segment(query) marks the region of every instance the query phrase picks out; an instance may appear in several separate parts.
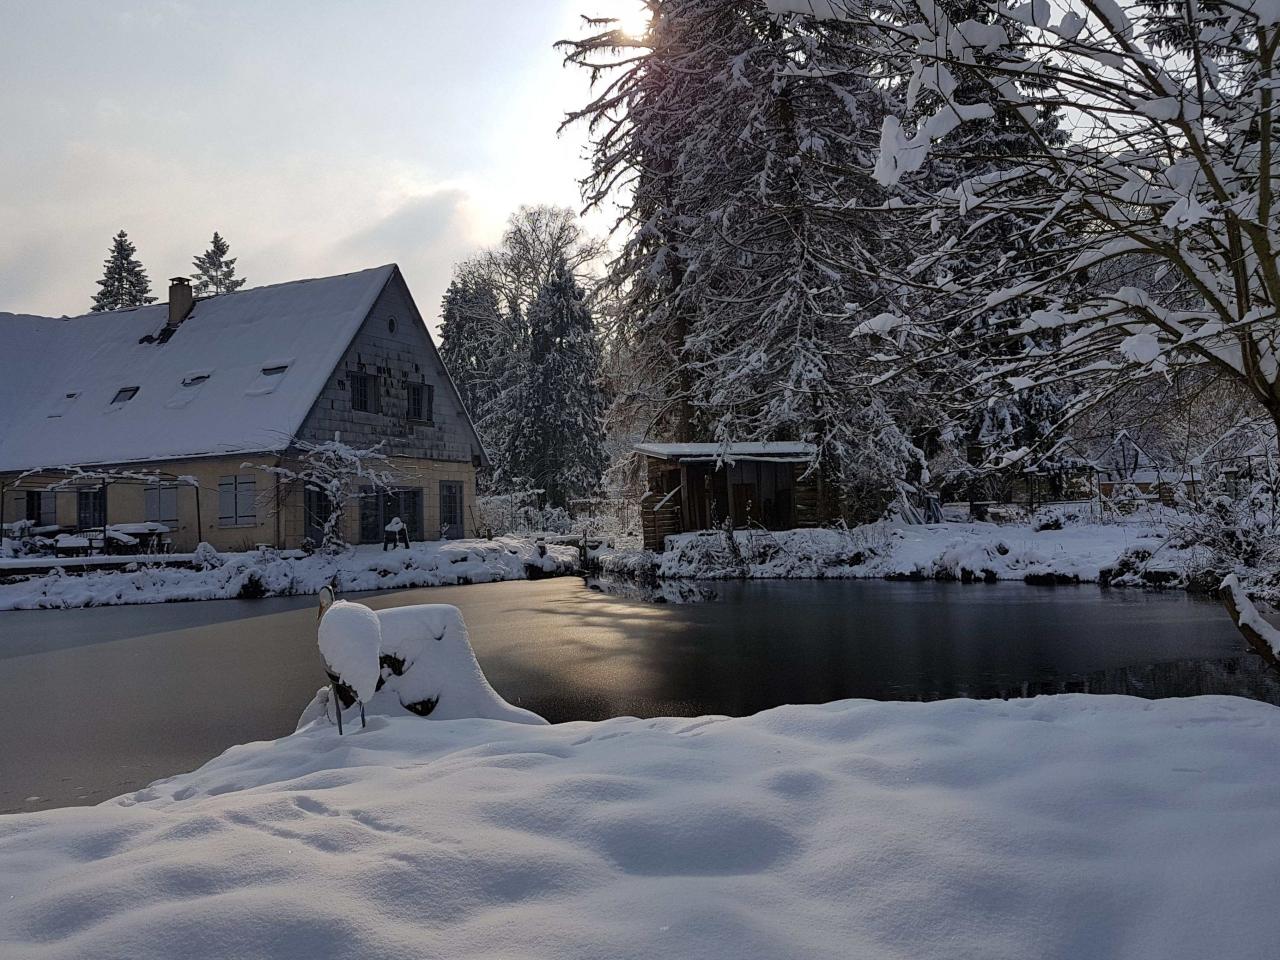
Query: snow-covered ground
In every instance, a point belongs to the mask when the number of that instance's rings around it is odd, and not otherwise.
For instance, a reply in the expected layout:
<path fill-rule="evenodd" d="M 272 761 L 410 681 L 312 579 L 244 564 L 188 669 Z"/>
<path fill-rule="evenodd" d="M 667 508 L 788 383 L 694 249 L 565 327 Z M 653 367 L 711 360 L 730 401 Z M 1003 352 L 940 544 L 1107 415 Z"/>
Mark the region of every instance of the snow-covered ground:
<path fill-rule="evenodd" d="M 492 540 L 462 540 L 416 543 L 409 549 L 384 551 L 378 546 L 361 546 L 335 557 L 319 553 L 308 556 L 272 551 L 220 555 L 205 570 L 141 564 L 134 570 L 94 571 L 72 576 L 60 572 L 0 585 L 0 610 L 56 608 L 315 593 L 328 583 L 341 592 L 406 588 L 523 579 L 531 568 L 550 574 L 573 571 L 579 562 L 576 548 L 549 544 L 543 557 L 534 541 L 517 538 L 496 538 Z"/>
<path fill-rule="evenodd" d="M 377 716 L 342 738 L 322 723 L 279 741 L 238 746 L 200 769 L 106 804 L 0 818 L 0 955 L 17 958 L 404 958 L 845 958 L 1254 960 L 1274 954 L 1280 923 L 1274 900 L 1280 876 L 1280 709 L 1223 697 L 1157 701 L 1070 695 L 1013 702 L 952 700 L 928 704 L 855 701 L 776 709 L 746 719 L 628 719 L 549 726 Z"/>
<path fill-rule="evenodd" d="M 1138 522 L 1119 524 L 1078 523 L 1055 530 L 1035 530 L 1031 525 L 976 522 L 945 522 L 921 525 L 879 523 L 848 530 L 810 529 L 779 532 L 739 531 L 735 534 L 738 556 L 730 550 L 724 532 L 689 533 L 670 538 L 670 549 L 658 555 L 636 551 L 600 551 L 596 557 L 603 572 L 634 575 L 650 573 L 669 578 L 874 578 L 893 577 L 992 580 L 1057 580 L 1095 582 L 1119 565 L 1125 576 L 1113 577 L 1111 583 L 1147 582 L 1133 572 L 1139 567 L 1153 580 L 1177 578 L 1186 559 L 1184 553 L 1166 546 L 1167 531 L 1158 524 Z M 1120 563 L 1125 556 L 1142 560 Z"/>

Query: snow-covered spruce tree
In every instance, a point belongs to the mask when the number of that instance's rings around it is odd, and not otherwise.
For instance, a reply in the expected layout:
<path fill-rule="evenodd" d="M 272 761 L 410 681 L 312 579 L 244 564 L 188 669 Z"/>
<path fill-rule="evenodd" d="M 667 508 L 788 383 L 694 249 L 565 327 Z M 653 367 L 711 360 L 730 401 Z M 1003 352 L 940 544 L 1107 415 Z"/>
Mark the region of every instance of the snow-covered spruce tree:
<path fill-rule="evenodd" d="M 194 293 L 198 296 L 216 295 L 233 292 L 244 285 L 245 278 L 236 278 L 236 266 L 237 258 L 227 258 L 229 244 L 216 230 L 212 237 L 209 248 L 202 254 L 193 260 L 194 274 Z"/>
<path fill-rule="evenodd" d="M 959 357 L 972 350 L 1009 351 L 1008 359 L 978 379 L 989 397 L 1070 381 L 1076 391 L 1060 423 L 1126 390 L 1142 377 L 1197 365 L 1242 386 L 1265 413 L 1280 425 L 1280 366 L 1277 362 L 1280 267 L 1277 244 L 1275 78 L 1280 17 L 1269 5 L 1183 0 L 1157 5 L 1088 0 L 1062 14 L 1041 1 L 997 9 L 990 23 L 954 21 L 928 0 L 897 3 L 896 18 L 869 15 L 861 6 L 836 0 L 840 17 L 880 27 L 880 54 L 902 65 L 914 89 L 936 97 L 940 106 L 909 129 L 896 116 L 885 120 L 877 176 L 889 186 L 921 169 L 934 142 L 963 123 L 992 116 L 993 100 L 1013 108 L 1031 134 L 1043 108 L 1070 108 L 1073 126 L 1066 144 L 1042 141 L 1019 167 L 963 180 L 930 196 L 939 218 L 981 211 L 1008 234 L 1007 252 L 965 279 L 983 297 L 966 312 L 993 322 L 957 325 L 972 336 L 960 337 L 935 320 L 881 323 L 888 344 Z M 1136 255 L 1159 265 L 1151 281 L 1141 274 L 1104 283 L 1090 282 L 1106 264 Z M 992 96 L 976 102 L 960 99 L 958 76 L 977 78 Z M 995 309 L 1026 297 L 1040 302 L 1029 315 L 1000 320 Z M 1016 34 L 1025 34 L 1014 57 L 981 59 L 983 51 L 1002 50 Z M 1039 343 L 1048 331 L 1058 339 L 1052 350 Z"/>
<path fill-rule="evenodd" d="M 527 485 L 528 478 L 516 473 L 509 462 L 515 438 L 527 415 L 523 407 L 523 384 L 529 373 L 531 341 L 528 312 L 544 287 L 564 268 L 577 281 L 589 303 L 597 286 L 590 272 L 604 250 L 603 242 L 586 234 L 572 210 L 550 206 L 522 206 L 510 216 L 501 244 L 454 268 L 454 281 L 443 303 L 442 356 L 466 393 L 470 412 L 491 459 L 492 469 L 479 479 L 486 492 L 499 492 Z"/>
<path fill-rule="evenodd" d="M 487 406 L 495 390 L 493 360 L 496 350 L 495 341 L 504 322 L 496 288 L 490 278 L 471 268 L 471 264 L 463 264 L 457 270 L 442 300 L 440 334 L 440 354 L 469 411 L 476 417 Z"/>
<path fill-rule="evenodd" d="M 363 487 L 371 487 L 379 493 L 393 490 L 396 476 L 389 470 L 390 458 L 380 450 L 382 444 L 369 448 L 357 448 L 344 443 L 336 433 L 333 440 L 317 442 L 293 438 L 288 445 L 296 459 L 287 465 L 241 464 L 242 468 L 251 468 L 272 474 L 301 488 L 324 495 L 328 511 L 323 526 L 322 549 L 331 554 L 346 550 L 344 522 L 347 506 L 361 495 Z"/>
<path fill-rule="evenodd" d="M 620 302 L 617 333 L 630 358 L 634 375 L 619 396 L 642 426 L 641 433 L 695 440 L 694 412 L 690 402 L 690 372 L 683 355 L 691 314 L 686 283 L 693 254 L 686 231 L 713 192 L 711 157 L 720 146 L 702 121 L 704 114 L 726 108 L 722 77 L 740 24 L 737 4 L 689 0 L 654 0 L 648 4 L 650 27 L 641 38 L 623 31 L 614 20 L 585 18 L 587 36 L 560 42 L 567 61 L 588 70 L 596 96 L 589 104 L 567 116 L 565 124 L 586 123 L 593 145 L 592 170 L 581 186 L 587 204 L 602 208 L 620 194 L 627 197 L 617 221 L 625 239 L 607 277 Z"/>
<path fill-rule="evenodd" d="M 510 427 L 508 413 L 512 379 L 528 359 L 518 313 L 502 309 L 496 280 L 482 261 L 469 261 L 458 266 L 442 303 L 441 357 L 459 389 L 490 457 L 491 468 L 487 476 L 481 478 L 483 486 L 492 488 L 495 478 L 508 476 L 506 457 L 509 446 Z"/>
<path fill-rule="evenodd" d="M 587 297 L 566 264 L 560 264 L 529 308 L 528 318 L 531 334 L 529 361 L 519 389 L 521 420 L 511 439 L 510 463 L 513 474 L 527 478 L 544 491 L 548 506 L 567 507 L 570 500 L 587 495 L 598 485 L 605 466 L 603 421 L 604 403 L 601 387 L 601 354 Z"/>
<path fill-rule="evenodd" d="M 878 441 L 880 423 L 868 423 L 868 416 L 883 411 L 860 385 L 865 356 L 850 348 L 850 329 L 883 306 L 880 263 L 899 258 L 898 237 L 882 229 L 893 222 L 849 215 L 846 209 L 879 203 L 882 190 L 868 175 L 883 107 L 883 92 L 869 81 L 857 31 L 839 22 L 820 23 L 792 15 L 776 16 L 761 4 L 747 6 L 740 15 L 749 28 L 725 78 L 738 89 L 738 108 L 725 116 L 719 134 L 734 163 L 723 171 L 715 204 L 697 226 L 699 305 L 685 352 L 694 369 L 693 396 L 720 441 L 792 439 L 813 443 L 824 494 L 833 495 L 850 479 L 853 466 L 888 457 L 895 462 L 889 473 L 901 476 L 906 466 L 895 456 L 903 448 Z M 819 514 L 828 515 L 833 504 L 823 503 Z"/>
<path fill-rule="evenodd" d="M 147 274 L 140 261 L 136 259 L 136 247 L 129 239 L 126 231 L 122 229 L 113 239 L 110 253 L 104 262 L 104 276 L 98 283 L 100 291 L 93 296 L 92 313 L 135 307 L 156 302 L 156 297 L 150 295 L 151 289 Z"/>
<path fill-rule="evenodd" d="M 593 170 L 582 186 L 588 204 L 604 205 L 620 191 L 627 196 L 620 224 L 630 230 L 622 254 L 611 264 L 610 281 L 622 293 L 620 334 L 638 375 L 622 402 L 652 410 L 649 433 L 681 439 L 802 439 L 814 442 L 828 491 L 857 469 L 871 487 L 888 487 L 918 452 L 893 421 L 885 393 L 870 396 L 860 354 L 849 348 L 852 327 L 883 309 L 879 262 L 907 244 L 883 231 L 890 218 L 848 214 L 849 208 L 877 205 L 883 190 L 869 177 L 885 92 L 873 81 L 858 29 L 777 12 L 761 0 L 651 0 L 651 29 L 637 40 L 604 21 L 588 21 L 599 33 L 563 44 L 569 61 L 590 69 L 598 97 L 565 122 L 586 121 L 593 138 Z"/>

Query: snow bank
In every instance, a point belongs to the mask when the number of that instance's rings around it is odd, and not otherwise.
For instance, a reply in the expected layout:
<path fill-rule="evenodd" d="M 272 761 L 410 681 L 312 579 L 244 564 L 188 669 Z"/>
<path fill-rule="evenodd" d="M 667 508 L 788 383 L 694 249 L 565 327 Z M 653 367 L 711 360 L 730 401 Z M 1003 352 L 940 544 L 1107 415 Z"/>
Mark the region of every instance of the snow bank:
<path fill-rule="evenodd" d="M 413 716 L 441 720 L 480 718 L 530 724 L 545 724 L 543 717 L 505 702 L 490 686 L 475 657 L 461 612 L 450 604 L 422 604 L 375 611 L 361 605 L 337 601 L 322 618 L 318 637 L 323 656 L 343 681 L 357 690 L 367 689 L 364 699 L 366 715 Z M 370 662 L 368 644 L 376 629 L 378 648 L 372 651 L 372 677 L 364 688 L 357 686 L 330 656 L 326 646 L 337 648 L 339 657 L 352 653 L 352 672 L 366 671 Z M 299 719 L 299 730 L 322 718 L 324 723 L 334 715 L 329 687 L 322 687 Z M 348 725 L 357 723 L 358 707 L 344 712 Z M 351 607 L 365 612 L 347 619 Z M 338 620 L 331 620 L 336 609 L 343 614 Z"/>
<path fill-rule="evenodd" d="M 497 538 L 493 540 L 461 540 L 414 544 L 410 550 L 383 551 L 380 546 L 363 546 L 336 557 L 328 555 L 294 556 L 273 551 L 221 555 L 222 564 L 201 569 L 143 566 L 135 570 L 91 572 L 71 577 L 61 572 L 0 585 L 0 610 L 75 607 L 318 593 L 323 586 L 333 584 L 341 592 L 406 588 L 523 579 L 530 567 L 544 574 L 572 572 L 578 565 L 576 548 L 546 545 L 547 556 L 541 556 L 537 544 L 518 538 Z"/>
<path fill-rule="evenodd" d="M 983 522 L 948 522 L 923 525 L 874 524 L 850 530 L 809 529 L 778 532 L 736 531 L 736 555 L 723 532 L 684 534 L 669 538 L 669 550 L 657 555 L 640 551 L 601 551 L 595 559 L 603 572 L 631 576 L 649 574 L 664 578 L 728 579 L 733 578 L 902 578 L 914 579 L 1019 580 L 1034 582 L 1110 582 L 1114 584 L 1170 581 L 1179 577 L 1185 554 L 1165 546 L 1167 531 L 1156 524 L 1076 524 L 1057 529 L 1035 529 L 1029 524 L 1000 525 Z"/>
<path fill-rule="evenodd" d="M 332 728 L 313 727 L 279 741 L 239 746 L 201 768 L 105 805 L 0 817 L 0 955 L 34 960 L 74 958 L 476 958 L 894 958 L 1250 960 L 1274 954 L 1280 923 L 1273 901 L 1279 858 L 1280 709 L 1226 696 L 1163 701 L 1072 695 L 1011 702 L 951 700 L 928 704 L 855 701 L 776 709 L 747 719 L 628 719 L 538 727 L 479 720 L 439 722 L 382 717 L 340 739 Z"/>

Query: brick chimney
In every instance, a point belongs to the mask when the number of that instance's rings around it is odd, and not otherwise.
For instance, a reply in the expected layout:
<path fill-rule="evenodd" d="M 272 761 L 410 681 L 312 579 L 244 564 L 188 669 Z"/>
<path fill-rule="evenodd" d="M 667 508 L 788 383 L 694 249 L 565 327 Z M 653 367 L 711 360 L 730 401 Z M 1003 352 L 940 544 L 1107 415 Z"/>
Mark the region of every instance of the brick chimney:
<path fill-rule="evenodd" d="M 185 277 L 175 277 L 170 279 L 168 302 L 168 318 L 166 324 L 166 330 L 171 332 L 177 328 L 189 314 L 193 306 L 194 301 L 193 292 L 189 279 Z"/>

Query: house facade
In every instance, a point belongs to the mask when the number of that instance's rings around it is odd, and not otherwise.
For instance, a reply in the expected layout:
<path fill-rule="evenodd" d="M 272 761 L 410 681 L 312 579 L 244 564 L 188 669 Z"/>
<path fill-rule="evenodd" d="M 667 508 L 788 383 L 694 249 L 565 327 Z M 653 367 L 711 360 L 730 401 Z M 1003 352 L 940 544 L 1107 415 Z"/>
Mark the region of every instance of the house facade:
<path fill-rule="evenodd" d="M 336 438 L 353 447 L 378 447 L 395 482 L 391 492 L 369 490 L 344 509 L 347 542 L 381 542 L 386 523 L 400 516 L 413 540 L 470 537 L 476 533 L 475 476 L 486 454 L 397 266 L 389 265 L 342 276 L 304 280 L 194 300 L 185 279 L 172 281 L 169 303 L 63 319 L 0 314 L 0 340 L 32 362 L 0 388 L 0 521 L 50 533 L 159 524 L 166 547 L 187 552 L 203 541 L 223 551 L 265 544 L 289 549 L 318 538 L 329 507 L 320 495 L 269 470 L 297 464 L 296 441 L 321 442 Z"/>

